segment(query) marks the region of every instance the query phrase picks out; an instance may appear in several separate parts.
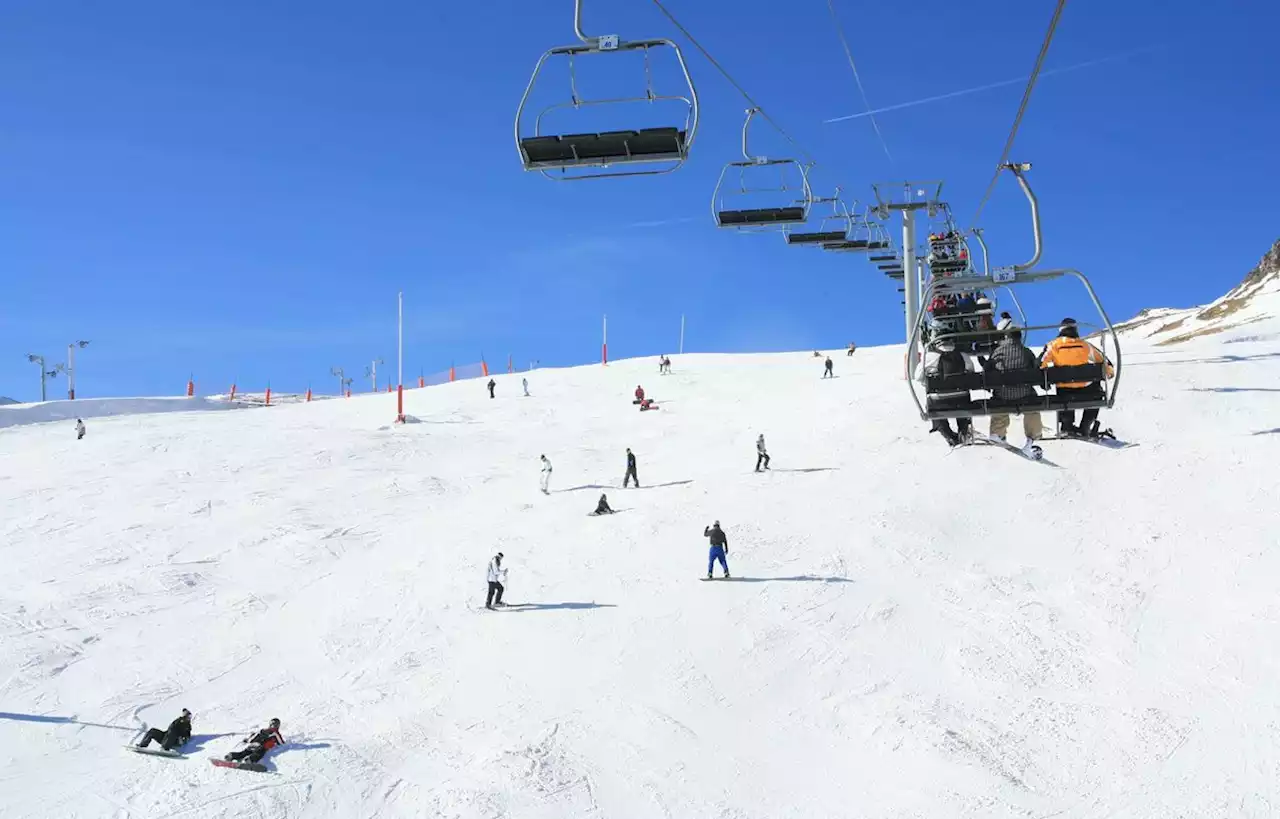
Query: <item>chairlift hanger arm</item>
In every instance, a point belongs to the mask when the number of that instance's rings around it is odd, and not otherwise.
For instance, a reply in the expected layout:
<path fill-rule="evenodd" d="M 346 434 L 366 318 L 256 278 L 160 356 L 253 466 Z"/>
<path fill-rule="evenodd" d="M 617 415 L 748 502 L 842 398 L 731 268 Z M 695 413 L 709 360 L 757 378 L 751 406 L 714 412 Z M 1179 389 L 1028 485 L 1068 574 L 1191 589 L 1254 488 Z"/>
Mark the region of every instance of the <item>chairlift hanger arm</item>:
<path fill-rule="evenodd" d="M 1040 261 L 1042 254 L 1042 239 L 1041 224 L 1038 201 L 1025 177 L 1025 172 L 1031 169 L 1031 163 L 1006 163 L 1002 168 L 1011 172 L 1016 178 L 1030 205 L 1031 211 L 1035 250 L 1033 257 L 1027 262 L 1020 265 L 1014 265 L 1014 271 L 1021 272 L 1031 270 Z"/>

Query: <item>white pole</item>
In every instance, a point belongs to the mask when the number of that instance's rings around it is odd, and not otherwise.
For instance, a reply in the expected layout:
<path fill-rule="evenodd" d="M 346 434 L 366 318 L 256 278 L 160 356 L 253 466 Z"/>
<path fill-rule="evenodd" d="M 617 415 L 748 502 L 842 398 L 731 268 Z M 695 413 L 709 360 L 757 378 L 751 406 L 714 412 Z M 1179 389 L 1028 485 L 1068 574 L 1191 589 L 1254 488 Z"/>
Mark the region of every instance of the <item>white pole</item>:
<path fill-rule="evenodd" d="M 403 385 L 403 292 L 398 293 L 398 377 L 397 386 Z"/>
<path fill-rule="evenodd" d="M 75 397 L 74 378 L 74 344 L 68 344 L 68 362 L 67 366 L 68 378 L 68 399 L 73 401 Z"/>
<path fill-rule="evenodd" d="M 678 350 L 679 354 L 683 354 L 683 345 L 685 333 L 685 315 L 682 314 L 681 318 L 681 322 L 679 346 Z"/>

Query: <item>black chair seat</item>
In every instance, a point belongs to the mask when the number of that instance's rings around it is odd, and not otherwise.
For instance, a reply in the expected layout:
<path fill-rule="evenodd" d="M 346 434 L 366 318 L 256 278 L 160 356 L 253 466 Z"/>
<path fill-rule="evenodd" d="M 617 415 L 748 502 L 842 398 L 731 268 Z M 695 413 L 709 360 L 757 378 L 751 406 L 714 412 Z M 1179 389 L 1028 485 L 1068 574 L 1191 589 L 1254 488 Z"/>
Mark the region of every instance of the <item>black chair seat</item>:
<path fill-rule="evenodd" d="M 871 241 L 867 243 L 867 249 L 884 249 L 890 246 L 888 242 L 882 241 Z"/>
<path fill-rule="evenodd" d="M 961 308 L 953 305 L 946 305 L 933 310 L 932 314 L 937 317 L 977 317 L 983 315 L 992 315 L 995 308 L 990 308 L 978 310 L 976 306 L 972 307 Z"/>
<path fill-rule="evenodd" d="M 753 226 L 796 223 L 805 221 L 806 215 L 804 207 L 790 207 L 721 211 L 717 213 L 718 224 L 722 226 Z"/>
<path fill-rule="evenodd" d="M 802 244 L 806 245 L 837 242 L 842 241 L 846 234 L 842 231 L 828 231 L 824 232 L 802 233 L 787 233 L 786 240 L 788 244 Z"/>
<path fill-rule="evenodd" d="M 988 390 L 1000 386 L 1032 386 L 1047 390 L 1051 385 L 1079 382 L 1099 382 L 1105 375 L 1102 364 L 1087 364 L 1069 367 L 1054 367 L 1032 370 L 1002 371 L 990 370 L 982 372 L 964 373 L 946 376 L 928 375 L 926 379 L 926 392 L 930 394 L 975 390 Z M 1100 391 L 1079 390 L 1079 393 Z"/>
<path fill-rule="evenodd" d="M 898 257 L 895 255 L 869 255 L 869 261 L 875 262 L 898 261 Z"/>
<path fill-rule="evenodd" d="M 686 132 L 672 127 L 640 130 L 530 137 L 520 139 L 520 147 L 527 168 L 546 168 L 680 160 L 685 156 Z"/>
<path fill-rule="evenodd" d="M 850 241 L 841 241 L 839 242 L 827 242 L 822 245 L 823 250 L 837 252 L 865 251 L 866 247 L 866 242 Z"/>

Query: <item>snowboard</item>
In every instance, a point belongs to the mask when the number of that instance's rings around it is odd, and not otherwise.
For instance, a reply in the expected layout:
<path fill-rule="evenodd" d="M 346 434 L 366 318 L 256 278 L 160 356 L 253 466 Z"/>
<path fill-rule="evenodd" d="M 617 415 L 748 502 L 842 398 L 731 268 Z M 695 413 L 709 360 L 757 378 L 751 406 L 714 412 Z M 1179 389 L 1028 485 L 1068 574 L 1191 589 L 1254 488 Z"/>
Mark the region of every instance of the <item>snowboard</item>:
<path fill-rule="evenodd" d="M 125 749 L 136 753 L 150 755 L 161 756 L 171 758 L 185 758 L 181 753 L 172 750 L 166 751 L 161 748 L 151 748 L 153 747 L 142 748 L 135 745 L 125 745 Z"/>
<path fill-rule="evenodd" d="M 260 763 L 244 762 L 235 762 L 217 758 L 211 758 L 210 760 L 213 765 L 219 767 L 232 768 L 257 772 L 262 773 L 266 773 L 270 772 L 268 768 Z"/>
<path fill-rule="evenodd" d="M 1063 440 L 1080 441 L 1090 443 L 1110 449 L 1123 449 L 1137 446 L 1137 444 L 1119 440 L 1108 429 L 1105 434 L 1097 437 L 1093 437 L 1072 435 L 1057 435 L 1049 440 Z"/>
<path fill-rule="evenodd" d="M 704 577 L 700 578 L 703 582 L 714 581 L 734 580 L 734 577 L 730 576 L 731 577 Z"/>
<path fill-rule="evenodd" d="M 1043 460 L 1043 449 L 1037 445 L 1032 446 L 1029 453 L 1022 448 L 995 437 L 974 433 L 973 438 L 974 443 L 985 443 L 999 447 L 1016 454 L 1025 459 L 1048 465 L 1052 463 Z"/>

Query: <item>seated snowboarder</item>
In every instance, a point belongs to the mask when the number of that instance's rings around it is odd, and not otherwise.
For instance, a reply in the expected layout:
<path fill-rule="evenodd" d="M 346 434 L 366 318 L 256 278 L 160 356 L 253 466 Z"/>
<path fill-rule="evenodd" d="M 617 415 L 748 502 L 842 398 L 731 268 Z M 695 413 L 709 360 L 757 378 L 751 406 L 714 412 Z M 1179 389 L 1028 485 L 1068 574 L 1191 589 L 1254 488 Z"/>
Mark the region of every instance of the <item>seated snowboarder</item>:
<path fill-rule="evenodd" d="M 614 512 L 608 503 L 606 494 L 602 494 L 599 500 L 596 508 L 592 515 L 596 516 L 604 514 L 613 514 Z"/>
<path fill-rule="evenodd" d="M 191 738 L 191 712 L 184 708 L 180 716 L 171 722 L 166 730 L 151 728 L 136 747 L 146 749 L 153 740 L 160 741 L 162 750 L 169 751 L 184 744 Z"/>
<path fill-rule="evenodd" d="M 258 763 L 269 750 L 285 742 L 279 731 L 280 723 L 279 718 L 272 718 L 267 728 L 261 729 L 244 740 L 245 745 L 243 749 L 227 753 L 224 757 L 225 761 Z"/>
<path fill-rule="evenodd" d="M 656 410 L 660 407 L 650 399 L 647 398 L 639 402 L 640 406 L 640 411 Z"/>

